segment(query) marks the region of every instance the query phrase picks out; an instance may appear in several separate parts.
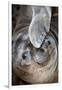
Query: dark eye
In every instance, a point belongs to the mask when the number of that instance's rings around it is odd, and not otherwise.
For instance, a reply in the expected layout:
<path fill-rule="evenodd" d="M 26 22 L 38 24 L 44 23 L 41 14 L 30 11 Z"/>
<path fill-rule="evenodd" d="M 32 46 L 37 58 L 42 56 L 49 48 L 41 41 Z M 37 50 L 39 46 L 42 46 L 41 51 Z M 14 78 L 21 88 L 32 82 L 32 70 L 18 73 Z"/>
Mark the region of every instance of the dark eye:
<path fill-rule="evenodd" d="M 27 58 L 27 53 L 25 51 L 22 55 L 22 58 L 25 59 Z"/>
<path fill-rule="evenodd" d="M 49 40 L 48 42 L 49 46 L 51 43 Z"/>
<path fill-rule="evenodd" d="M 27 59 L 31 59 L 32 57 L 32 52 L 31 51 L 27 51 L 22 54 L 22 57 L 25 61 Z"/>

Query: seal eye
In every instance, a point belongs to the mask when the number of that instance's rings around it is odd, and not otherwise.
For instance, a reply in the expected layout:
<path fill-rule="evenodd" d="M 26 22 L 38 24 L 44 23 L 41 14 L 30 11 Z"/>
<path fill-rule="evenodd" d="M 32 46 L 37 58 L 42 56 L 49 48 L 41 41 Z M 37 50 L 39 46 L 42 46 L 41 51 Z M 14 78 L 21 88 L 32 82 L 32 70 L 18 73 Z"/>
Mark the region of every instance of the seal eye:
<path fill-rule="evenodd" d="M 25 51 L 22 55 L 22 58 L 25 59 L 26 59 L 26 56 L 27 58 Z"/>
<path fill-rule="evenodd" d="M 49 46 L 51 44 L 49 40 L 48 42 Z"/>

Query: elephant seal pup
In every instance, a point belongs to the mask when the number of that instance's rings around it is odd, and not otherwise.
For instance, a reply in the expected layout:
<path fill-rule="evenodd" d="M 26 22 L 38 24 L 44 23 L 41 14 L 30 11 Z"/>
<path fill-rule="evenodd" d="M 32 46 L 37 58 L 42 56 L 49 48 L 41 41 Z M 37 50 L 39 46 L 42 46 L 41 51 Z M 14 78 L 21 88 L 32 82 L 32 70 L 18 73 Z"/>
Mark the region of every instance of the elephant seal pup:
<path fill-rule="evenodd" d="M 45 41 L 41 47 L 39 48 L 35 48 L 30 41 L 28 33 L 29 27 L 31 20 L 31 16 L 28 16 L 27 7 L 28 6 L 22 6 L 21 8 L 20 6 L 20 11 L 19 15 L 16 20 L 17 20 L 16 23 L 16 27 L 14 29 L 12 37 L 12 69 L 13 73 L 12 74 L 14 78 L 15 76 L 17 77 L 13 80 L 13 83 L 15 86 L 14 82 L 15 82 L 14 80 L 16 80 L 17 83 L 18 81 L 18 84 L 27 84 L 25 83 L 32 84 L 39 84 L 44 83 L 57 82 L 55 81 L 54 80 L 55 76 L 56 78 L 57 72 L 57 44 L 56 40 L 54 36 L 51 32 L 48 33 L 45 39 Z M 27 13 L 25 14 L 24 15 L 25 11 L 25 8 Z M 24 8 L 24 12 L 22 12 L 23 7 Z M 30 9 L 31 11 L 31 6 Z M 22 15 L 21 13 L 23 13 Z"/>

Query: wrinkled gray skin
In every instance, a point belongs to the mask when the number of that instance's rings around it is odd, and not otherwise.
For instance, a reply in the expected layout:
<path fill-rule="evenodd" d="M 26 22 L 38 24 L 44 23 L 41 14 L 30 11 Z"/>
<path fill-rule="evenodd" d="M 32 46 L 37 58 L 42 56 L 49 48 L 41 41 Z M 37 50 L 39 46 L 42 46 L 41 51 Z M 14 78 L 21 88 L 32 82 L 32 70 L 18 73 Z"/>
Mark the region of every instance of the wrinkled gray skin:
<path fill-rule="evenodd" d="M 50 27 L 51 13 L 51 8 L 50 7 L 38 6 L 40 7 L 36 6 L 33 6 L 32 9 L 33 13 L 32 18 L 32 20 L 30 24 L 28 32 L 30 40 L 34 47 L 39 48 L 42 44 L 43 40 L 44 41 L 46 34 L 46 32 L 49 32 Z"/>

